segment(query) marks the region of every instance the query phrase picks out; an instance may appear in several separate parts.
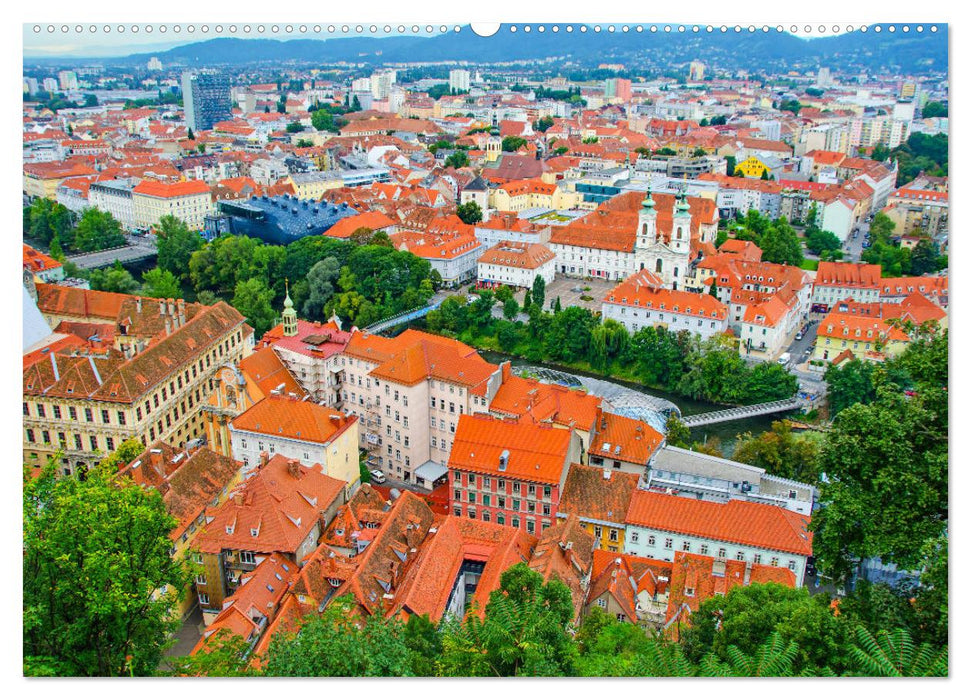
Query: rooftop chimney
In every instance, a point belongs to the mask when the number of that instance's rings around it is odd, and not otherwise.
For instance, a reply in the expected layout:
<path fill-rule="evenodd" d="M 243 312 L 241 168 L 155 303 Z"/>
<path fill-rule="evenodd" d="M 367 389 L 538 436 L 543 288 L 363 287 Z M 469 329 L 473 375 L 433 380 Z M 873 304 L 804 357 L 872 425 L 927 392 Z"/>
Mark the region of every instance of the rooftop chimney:
<path fill-rule="evenodd" d="M 165 330 L 165 335 L 168 336 L 172 333 L 172 325 L 171 320 L 167 315 L 164 320 Z"/>
<path fill-rule="evenodd" d="M 180 327 L 185 324 L 186 312 L 185 302 L 182 298 L 177 301 L 177 305 L 179 324 Z"/>
<path fill-rule="evenodd" d="M 295 478 L 300 478 L 301 474 L 300 469 L 300 465 L 299 461 L 294 459 L 287 460 L 287 470 L 290 475 Z"/>
<path fill-rule="evenodd" d="M 267 462 L 269 461 L 269 457 L 268 452 L 264 451 L 260 453 L 260 467 L 266 466 Z"/>
<path fill-rule="evenodd" d="M 159 299 L 159 311 L 160 315 L 164 316 L 166 313 L 166 309 L 165 300 L 163 299 Z"/>
<path fill-rule="evenodd" d="M 141 313 L 142 309 L 142 298 L 140 297 L 136 297 L 136 309 L 139 314 Z"/>

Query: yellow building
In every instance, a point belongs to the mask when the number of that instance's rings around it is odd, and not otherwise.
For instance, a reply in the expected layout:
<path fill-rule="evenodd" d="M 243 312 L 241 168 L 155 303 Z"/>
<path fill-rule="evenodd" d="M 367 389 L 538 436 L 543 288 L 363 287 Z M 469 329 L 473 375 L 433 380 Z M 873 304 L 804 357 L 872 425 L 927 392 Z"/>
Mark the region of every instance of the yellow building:
<path fill-rule="evenodd" d="M 830 363 L 844 353 L 849 352 L 855 359 L 866 360 L 879 360 L 896 356 L 903 352 L 910 340 L 904 332 L 890 325 L 880 318 L 836 311 L 829 313 L 820 323 L 813 358 Z M 877 306 L 872 304 L 864 305 L 858 304 L 857 307 L 868 307 Z"/>
<path fill-rule="evenodd" d="M 214 389 L 202 410 L 206 426 L 205 431 L 209 447 L 220 454 L 228 456 L 232 455 L 229 428 L 230 421 L 273 393 L 303 397 L 307 395 L 271 347 L 264 347 L 245 357 L 234 365 L 225 365 L 218 370 L 214 378 Z"/>
<path fill-rule="evenodd" d="M 307 199 L 319 201 L 326 191 L 344 186 L 340 171 L 334 171 L 322 171 L 291 174 L 288 179 L 294 190 L 295 196 L 299 199 Z"/>
<path fill-rule="evenodd" d="M 163 216 L 170 215 L 180 219 L 192 230 L 199 230 L 203 228 L 205 216 L 215 210 L 210 188 L 204 181 L 198 180 L 171 183 L 143 180 L 132 191 L 132 201 L 135 219 L 138 226 L 146 228 L 156 225 Z"/>
<path fill-rule="evenodd" d="M 596 548 L 611 552 L 623 552 L 625 541 L 625 520 L 630 501 L 640 478 L 638 474 L 576 464 L 571 464 L 557 510 L 557 517 L 563 519 L 575 514 L 586 531 L 594 535 Z"/>
<path fill-rule="evenodd" d="M 735 176 L 741 171 L 745 177 L 754 178 L 761 178 L 763 174 L 769 172 L 769 168 L 756 156 L 751 156 L 736 164 Z"/>
<path fill-rule="evenodd" d="M 573 209 L 581 198 L 577 193 L 562 190 L 555 184 L 546 182 L 541 179 L 528 179 L 508 182 L 490 192 L 490 206 L 500 211 L 522 211 L 533 208 L 559 209 Z"/>
<path fill-rule="evenodd" d="M 206 434 L 202 411 L 214 386 L 214 376 L 223 365 L 235 363 L 251 352 L 253 332 L 240 313 L 222 301 L 210 306 L 173 300 L 161 300 L 39 283 L 36 287 L 38 309 L 55 333 L 28 349 L 23 361 L 23 463 L 38 468 L 60 450 L 60 473 L 68 475 L 87 468 L 129 438 L 139 438 L 145 446 L 161 440 L 181 448 Z"/>

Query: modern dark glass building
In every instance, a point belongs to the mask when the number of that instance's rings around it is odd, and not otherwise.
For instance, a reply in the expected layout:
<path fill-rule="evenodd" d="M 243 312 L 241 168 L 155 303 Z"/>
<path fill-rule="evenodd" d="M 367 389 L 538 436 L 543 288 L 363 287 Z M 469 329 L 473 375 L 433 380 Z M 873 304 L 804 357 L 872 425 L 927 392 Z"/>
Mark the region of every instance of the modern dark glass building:
<path fill-rule="evenodd" d="M 225 74 L 213 72 L 184 72 L 182 78 L 183 97 L 186 125 L 195 132 L 212 129 L 213 125 L 220 121 L 231 119 L 231 97 L 229 79 Z"/>
<path fill-rule="evenodd" d="M 298 199 L 289 195 L 275 197 L 257 196 L 247 200 L 230 200 L 218 202 L 219 214 L 207 215 L 203 235 L 208 241 L 222 234 L 246 235 L 272 244 L 285 245 L 309 235 L 325 235 L 328 230 L 341 219 L 358 214 L 356 210 L 344 204 L 337 205 Z"/>

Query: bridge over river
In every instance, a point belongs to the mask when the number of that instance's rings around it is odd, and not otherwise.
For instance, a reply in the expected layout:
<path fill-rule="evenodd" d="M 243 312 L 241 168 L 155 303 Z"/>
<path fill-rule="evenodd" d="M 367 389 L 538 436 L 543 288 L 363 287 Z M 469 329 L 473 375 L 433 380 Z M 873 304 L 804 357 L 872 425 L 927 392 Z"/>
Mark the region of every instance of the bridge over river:
<path fill-rule="evenodd" d="M 157 255 L 156 239 L 148 237 L 127 235 L 128 245 L 94 252 L 68 256 L 67 260 L 84 269 L 93 269 L 109 267 L 114 264 L 116 260 L 124 264 L 132 263 L 150 258 Z"/>
<path fill-rule="evenodd" d="M 689 428 L 741 419 L 790 411 L 802 408 L 804 402 L 795 398 L 747 406 L 733 407 L 715 411 L 683 417 L 682 421 Z"/>

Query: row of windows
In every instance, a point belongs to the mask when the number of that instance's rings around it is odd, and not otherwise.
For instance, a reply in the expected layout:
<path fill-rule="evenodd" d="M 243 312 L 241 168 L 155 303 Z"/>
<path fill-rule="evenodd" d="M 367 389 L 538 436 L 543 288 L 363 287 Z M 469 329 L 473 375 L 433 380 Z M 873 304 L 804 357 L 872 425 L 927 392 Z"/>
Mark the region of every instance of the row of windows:
<path fill-rule="evenodd" d="M 96 413 L 94 408 L 83 408 L 80 414 L 77 407 L 70 405 L 63 407 L 55 403 L 51 408 L 51 418 L 55 420 L 63 420 L 66 416 L 68 420 L 76 422 L 79 420 L 79 415 L 83 415 L 85 422 L 92 423 L 97 422 L 96 418 L 100 419 L 100 423 L 112 425 L 112 414 L 110 410 L 101 409 Z M 47 419 L 47 406 L 42 403 L 36 403 L 34 414 L 31 413 L 29 402 L 23 402 L 23 415 L 29 417 L 33 415 L 43 419 Z M 120 410 L 115 412 L 117 425 L 127 425 L 127 416 L 125 412 Z"/>
<path fill-rule="evenodd" d="M 468 503 L 473 504 L 479 502 L 485 506 L 493 506 L 507 510 L 507 500 L 506 496 L 490 494 L 489 493 L 479 494 L 473 491 L 464 492 L 459 489 L 454 489 L 454 502 L 463 502 L 463 493 Z M 515 498 L 509 498 L 510 509 L 514 511 L 526 512 L 532 514 L 537 512 L 537 505 L 535 501 L 523 500 Z M 545 516 L 551 516 L 551 503 L 541 503 L 540 512 Z"/>
<path fill-rule="evenodd" d="M 69 442 L 67 433 L 58 431 L 55 436 L 50 430 L 39 430 L 28 427 L 25 431 L 26 442 L 32 444 L 54 445 L 55 438 L 59 447 L 67 450 L 72 443 L 74 450 L 81 451 L 88 449 L 92 451 L 98 451 L 102 449 L 98 436 L 90 435 L 87 441 L 88 448 L 85 448 L 84 436 L 80 434 L 72 434 L 72 440 Z M 106 436 L 103 447 L 108 452 L 114 451 L 116 444 L 114 436 Z"/>
<path fill-rule="evenodd" d="M 471 489 L 493 490 L 493 486 L 500 493 L 506 493 L 507 480 L 484 476 L 453 470 L 453 487 L 465 486 Z M 511 493 L 517 495 L 524 493 L 531 497 L 535 497 L 539 490 L 539 486 L 533 483 L 513 481 L 509 480 L 511 487 Z M 552 485 L 542 485 L 543 499 L 550 499 L 552 494 Z"/>
<path fill-rule="evenodd" d="M 494 522 L 499 525 L 507 525 L 507 514 L 498 511 L 494 513 L 488 510 L 482 509 L 477 511 L 476 507 L 470 506 L 464 512 L 465 516 L 471 519 L 476 519 L 480 516 L 482 521 L 487 522 Z M 529 518 L 524 519 L 526 531 L 531 534 L 536 534 L 536 523 L 535 519 Z M 508 517 L 508 524 L 515 528 L 519 528 L 523 521 L 518 515 L 513 515 Z M 453 508 L 454 514 L 458 517 L 463 516 L 463 506 L 456 504 Z M 541 523 L 540 533 L 551 526 L 551 521 L 544 519 Z"/>
<path fill-rule="evenodd" d="M 719 558 L 725 558 L 729 555 L 726 547 L 717 547 L 717 554 L 712 555 L 710 544 L 702 543 L 699 548 L 700 555 L 715 556 Z M 677 551 L 692 552 L 692 542 L 684 539 Z M 669 550 L 674 550 L 674 538 L 665 536 L 663 548 Z M 638 543 L 640 539 L 640 533 L 633 529 L 629 534 L 630 543 Z M 656 546 L 657 539 L 655 535 L 647 535 L 647 546 L 652 547 Z M 738 549 L 735 553 L 735 559 L 739 561 L 746 561 L 745 552 Z M 763 564 L 761 553 L 755 553 L 752 560 L 754 564 Z M 769 565 L 774 566 L 780 566 L 780 557 L 774 556 L 770 558 Z M 787 565 L 789 569 L 795 571 L 796 565 L 796 560 L 789 560 Z"/>

